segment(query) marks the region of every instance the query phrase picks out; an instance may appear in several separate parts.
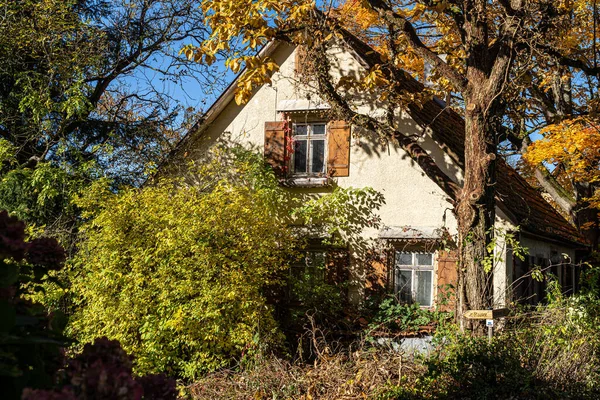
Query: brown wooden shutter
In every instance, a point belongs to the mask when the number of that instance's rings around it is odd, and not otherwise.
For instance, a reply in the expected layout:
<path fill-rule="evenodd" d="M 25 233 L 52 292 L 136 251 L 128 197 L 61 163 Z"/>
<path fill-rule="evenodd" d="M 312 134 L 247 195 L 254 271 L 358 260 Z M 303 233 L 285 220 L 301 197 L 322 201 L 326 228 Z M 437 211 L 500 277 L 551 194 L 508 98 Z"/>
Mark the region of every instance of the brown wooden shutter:
<path fill-rule="evenodd" d="M 350 140 L 351 126 L 344 121 L 331 121 L 328 126 L 328 162 L 327 171 L 330 176 L 337 177 L 345 177 L 349 176 Z"/>
<path fill-rule="evenodd" d="M 392 251 L 370 249 L 365 252 L 363 260 L 366 269 L 365 273 L 366 277 L 365 288 L 365 293 L 367 296 L 376 295 L 380 295 L 384 293 L 388 290 L 393 290 L 393 276 L 394 268 L 389 262 L 394 259 Z"/>
<path fill-rule="evenodd" d="M 295 50 L 295 71 L 297 75 L 301 75 L 305 73 L 306 65 L 305 61 L 306 59 L 306 50 L 304 46 L 300 45 L 298 45 Z"/>
<path fill-rule="evenodd" d="M 265 128 L 264 157 L 266 162 L 270 164 L 277 175 L 283 177 L 286 171 L 286 161 L 285 157 L 286 153 L 285 148 L 285 121 L 275 121 L 273 122 L 265 122 Z"/>
<path fill-rule="evenodd" d="M 437 257 L 437 287 L 438 293 L 436 301 L 440 301 L 443 297 L 452 294 L 447 292 L 450 289 L 456 293 L 457 287 L 457 268 L 458 256 L 456 250 L 450 251 L 439 251 Z M 446 304 L 440 304 L 439 306 L 442 311 L 449 311 L 454 310 L 456 295 L 449 296 L 449 300 L 452 300 Z"/>

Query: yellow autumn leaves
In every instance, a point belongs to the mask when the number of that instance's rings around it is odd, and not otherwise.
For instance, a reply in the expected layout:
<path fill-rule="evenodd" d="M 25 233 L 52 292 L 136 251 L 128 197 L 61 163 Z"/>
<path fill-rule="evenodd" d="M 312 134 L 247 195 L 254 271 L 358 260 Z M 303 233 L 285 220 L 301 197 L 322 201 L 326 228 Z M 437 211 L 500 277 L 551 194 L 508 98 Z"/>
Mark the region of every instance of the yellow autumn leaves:
<path fill-rule="evenodd" d="M 544 135 L 544 139 L 534 142 L 524 155 L 524 159 L 533 165 L 543 163 L 555 165 L 560 165 L 569 178 L 577 182 L 583 182 L 594 183 L 600 181 L 600 127 L 588 119 L 580 118 L 565 121 L 561 123 L 548 126 L 539 132 Z M 600 195 L 595 195 L 591 200 L 596 207 L 600 206 Z"/>

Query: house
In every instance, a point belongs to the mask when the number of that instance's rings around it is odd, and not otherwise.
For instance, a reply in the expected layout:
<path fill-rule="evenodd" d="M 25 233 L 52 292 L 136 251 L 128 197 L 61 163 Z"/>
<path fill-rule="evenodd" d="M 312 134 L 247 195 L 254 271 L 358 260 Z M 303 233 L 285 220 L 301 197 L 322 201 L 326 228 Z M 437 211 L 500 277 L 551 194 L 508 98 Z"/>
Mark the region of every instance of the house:
<path fill-rule="evenodd" d="M 344 122 L 327 120 L 327 105 L 300 77 L 302 50 L 282 42 L 271 42 L 260 53 L 273 58 L 281 68 L 272 77 L 272 84 L 257 88 L 246 105 L 237 105 L 234 100 L 235 80 L 178 146 L 170 158 L 172 162 L 182 157 L 195 158 L 219 141 L 232 141 L 264 149 L 264 157 L 280 175 L 282 184 L 299 191 L 326 192 L 332 183 L 344 187 L 371 187 L 385 195 L 385 204 L 379 211 L 382 224 L 378 229 L 365 229 L 362 234 L 365 239 L 381 245 L 382 253 L 365 261 L 365 255 L 351 249 L 350 298 L 359 302 L 368 286 L 377 283 L 395 291 L 402 299 L 419 302 L 423 306 L 433 306 L 443 294 L 443 288 L 456 281 L 456 258 L 446 239 L 456 237 L 457 225 L 447 194 L 414 163 L 401 148 Z M 566 291 L 575 291 L 579 268 L 574 266 L 576 250 L 586 247 L 582 237 L 541 195 L 504 161 L 500 159 L 498 166 L 496 229 L 516 235 L 516 240 L 530 251 L 523 261 L 514 255 L 511 241 L 499 234 L 494 253 L 494 301 L 498 307 L 516 299 L 533 302 L 543 299 L 544 284 L 531 279 L 530 272 L 534 264 L 554 273 Z M 421 105 L 410 105 L 397 121 L 404 133 L 418 137 L 420 145 L 432 156 L 438 166 L 458 184 L 462 181 L 464 160 L 464 120 L 441 100 L 434 98 Z M 350 34 L 329 53 L 337 75 L 356 75 L 379 62 L 378 53 Z M 355 106 L 361 111 L 376 116 L 381 115 L 381 108 L 373 101 L 364 100 Z M 413 93 L 422 91 L 423 85 L 407 75 L 404 88 Z M 366 270 L 370 268 L 374 272 L 368 280 Z"/>

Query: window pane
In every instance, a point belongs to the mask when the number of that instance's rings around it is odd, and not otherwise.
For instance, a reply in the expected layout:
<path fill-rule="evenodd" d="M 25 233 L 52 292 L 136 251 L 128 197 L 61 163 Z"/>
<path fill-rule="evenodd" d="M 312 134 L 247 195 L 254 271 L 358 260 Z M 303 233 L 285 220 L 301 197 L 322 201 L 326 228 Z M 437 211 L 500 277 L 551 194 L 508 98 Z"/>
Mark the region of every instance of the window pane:
<path fill-rule="evenodd" d="M 326 258 L 324 252 L 318 252 L 308 251 L 306 257 L 306 262 L 311 279 L 318 281 L 324 281 L 324 275 Z"/>
<path fill-rule="evenodd" d="M 295 135 L 307 135 L 307 125 L 296 125 L 295 128 Z"/>
<path fill-rule="evenodd" d="M 323 140 L 311 140 L 312 148 L 312 157 L 311 173 L 317 173 L 324 172 L 324 163 L 325 141 Z"/>
<path fill-rule="evenodd" d="M 396 270 L 396 292 L 398 293 L 399 297 L 402 302 L 413 303 L 412 294 L 412 270 Z"/>
<path fill-rule="evenodd" d="M 306 260 L 307 266 L 312 267 L 324 267 L 325 265 L 325 254 L 326 253 L 322 252 L 308 251 L 310 252 L 307 252 Z"/>
<path fill-rule="evenodd" d="M 325 125 L 323 124 L 316 124 L 312 126 L 312 134 L 315 135 L 324 135 L 325 133 Z"/>
<path fill-rule="evenodd" d="M 429 266 L 433 265 L 432 260 L 432 256 L 434 256 L 430 253 L 428 254 L 416 254 L 416 265 L 425 266 Z"/>
<path fill-rule="evenodd" d="M 416 297 L 416 302 L 423 306 L 431 306 L 432 285 L 432 281 L 433 271 L 415 271 L 416 276 L 417 280 Z"/>
<path fill-rule="evenodd" d="M 396 252 L 396 265 L 412 265 L 412 253 L 410 253 Z"/>
<path fill-rule="evenodd" d="M 294 172 L 299 173 L 306 173 L 307 171 L 307 140 L 296 140 L 294 143 Z"/>

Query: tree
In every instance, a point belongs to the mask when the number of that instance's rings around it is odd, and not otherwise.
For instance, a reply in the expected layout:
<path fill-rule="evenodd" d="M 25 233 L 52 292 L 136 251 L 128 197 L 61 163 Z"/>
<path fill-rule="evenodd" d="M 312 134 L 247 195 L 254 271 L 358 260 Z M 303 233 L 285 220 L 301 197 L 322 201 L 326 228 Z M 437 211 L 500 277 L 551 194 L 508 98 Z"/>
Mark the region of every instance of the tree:
<path fill-rule="evenodd" d="M 11 0 L 0 2 L 0 103 L 0 205 L 27 222 L 46 229 L 56 235 L 70 233 L 77 221 L 77 210 L 72 207 L 73 195 L 99 177 L 108 176 L 118 184 L 140 184 L 169 151 L 182 132 L 187 130 L 193 110 L 183 110 L 165 90 L 163 82 L 193 80 L 208 90 L 214 79 L 206 80 L 206 67 L 196 67 L 177 54 L 181 40 L 197 42 L 203 39 L 206 30 L 202 25 L 202 14 L 193 0 L 122 0 L 118 1 L 92 0 Z"/>
<path fill-rule="evenodd" d="M 598 124 L 598 74 L 598 13 L 596 1 L 577 1 L 558 5 L 558 14 L 549 8 L 554 24 L 552 29 L 555 39 L 548 51 L 537 51 L 534 58 L 520 62 L 520 74 L 516 74 L 511 83 L 511 97 L 505 119 L 511 150 L 525 155 L 536 148 L 535 153 L 525 159 L 530 162 L 529 171 L 563 214 L 578 226 L 594 250 L 597 249 L 600 231 L 597 208 L 594 203 L 597 187 L 592 175 L 597 168 L 593 162 L 595 128 Z M 542 146 L 532 146 L 531 134 L 541 134 L 547 139 Z M 582 175 L 582 161 L 588 162 L 588 176 Z M 578 150 L 572 146 L 576 143 L 587 146 Z M 587 153 L 582 159 L 582 151 Z"/>
<path fill-rule="evenodd" d="M 370 221 L 382 196 L 371 190 L 337 189 L 322 199 L 294 198 L 280 186 L 273 172 L 267 169 L 260 155 L 237 148 L 232 153 L 218 149 L 214 155 L 191 169 L 186 178 L 195 185 L 188 185 L 184 178 L 167 179 L 140 189 L 130 189 L 119 195 L 92 189 L 79 203 L 91 214 L 83 214 L 91 220 L 83 226 L 80 250 L 72 261 L 70 282 L 75 312 L 70 321 L 68 331 L 84 344 L 100 336 L 119 340 L 125 350 L 136 357 L 135 366 L 138 373 L 159 372 L 190 379 L 198 377 L 201 373 L 229 365 L 236 359 L 252 356 L 266 347 L 280 344 L 282 336 L 272 313 L 273 304 L 268 301 L 268 294 L 285 282 L 288 264 L 294 260 L 302 246 L 302 240 L 293 228 L 294 222 L 315 225 L 336 237 L 353 233 L 359 221 Z"/>
<path fill-rule="evenodd" d="M 235 72 L 243 66 L 247 67 L 239 83 L 237 101 L 246 101 L 256 86 L 269 81 L 269 74 L 278 68 L 272 60 L 251 54 L 253 50 L 270 40 L 283 40 L 306 48 L 314 65 L 313 76 L 320 94 L 329 102 L 337 116 L 397 142 L 454 201 L 454 208 L 458 223 L 459 269 L 457 318 L 462 322 L 462 312 L 467 309 L 486 309 L 492 305 L 490 272 L 484 268 L 488 244 L 492 241 L 495 216 L 495 190 L 498 144 L 508 135 L 502 123 L 513 95 L 511 81 L 531 66 L 525 62 L 544 54 L 552 55 L 558 65 L 575 69 L 588 76 L 598 76 L 599 68 L 578 58 L 572 46 L 560 36 L 572 10 L 587 3 L 545 1 L 529 2 L 504 0 L 496 2 L 482 0 L 446 1 L 402 1 L 370 0 L 348 2 L 349 7 L 357 7 L 370 17 L 369 25 L 379 38 L 378 62 L 355 83 L 350 76 L 335 82 L 329 73 L 327 51 L 344 41 L 344 22 L 339 13 L 322 6 L 320 11 L 310 1 L 265 1 L 242 5 L 236 1 L 204 1 L 203 6 L 212 35 L 197 48 L 187 47 L 185 51 L 188 57 L 209 64 L 224 50 L 231 50 L 225 64 Z M 413 139 L 404 135 L 394 123 L 394 118 L 402 108 L 426 99 L 427 91 L 404 86 L 407 52 L 429 63 L 443 83 L 459 100 L 458 107 L 465 119 L 465 151 L 464 182 L 460 187 L 441 171 Z M 389 105 L 386 118 L 378 119 L 357 112 L 353 105 L 352 87 L 359 87 L 374 99 L 386 100 Z M 242 46 L 235 47 L 236 38 L 241 38 Z"/>
<path fill-rule="evenodd" d="M 539 131 L 544 135 L 544 139 L 523 146 L 526 150 L 524 154 L 524 160 L 534 168 L 534 174 L 551 195 L 560 210 L 582 230 L 594 250 L 598 250 L 599 231 L 598 220 L 598 213 L 600 209 L 600 194 L 598 190 L 598 184 L 600 177 L 600 171 L 597 166 L 600 159 L 600 146 L 597 121 L 589 117 L 581 117 L 574 119 L 563 119 L 559 122 L 547 125 Z M 547 165 L 552 167 L 553 171 L 548 171 Z"/>

